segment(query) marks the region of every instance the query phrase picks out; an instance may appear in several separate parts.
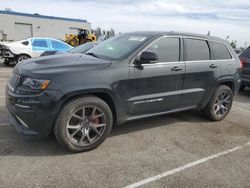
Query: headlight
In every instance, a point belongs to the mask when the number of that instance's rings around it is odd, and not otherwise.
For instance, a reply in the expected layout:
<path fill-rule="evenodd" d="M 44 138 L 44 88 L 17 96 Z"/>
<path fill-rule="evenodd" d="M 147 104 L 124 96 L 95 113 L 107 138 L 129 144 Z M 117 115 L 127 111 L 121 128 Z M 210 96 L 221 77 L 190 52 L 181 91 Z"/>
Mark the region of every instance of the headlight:
<path fill-rule="evenodd" d="M 22 84 L 26 86 L 28 86 L 32 89 L 41 90 L 45 90 L 48 86 L 50 82 L 50 80 L 37 79 L 31 78 L 26 77 L 23 82 Z"/>

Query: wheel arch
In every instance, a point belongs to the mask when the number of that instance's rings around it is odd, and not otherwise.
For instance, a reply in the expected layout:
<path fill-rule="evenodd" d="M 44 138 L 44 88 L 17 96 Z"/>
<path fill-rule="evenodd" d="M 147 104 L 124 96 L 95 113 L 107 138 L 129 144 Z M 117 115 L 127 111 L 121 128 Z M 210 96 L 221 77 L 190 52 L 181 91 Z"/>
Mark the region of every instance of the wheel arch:
<path fill-rule="evenodd" d="M 28 56 L 30 58 L 32 58 L 31 55 L 30 55 L 26 53 L 19 53 L 21 54 L 16 54 L 16 57 L 23 55 Z"/>
<path fill-rule="evenodd" d="M 88 90 L 74 91 L 62 97 L 61 102 L 60 111 L 64 105 L 75 98 L 77 98 L 87 96 L 94 96 L 99 98 L 106 102 L 110 108 L 112 112 L 113 118 L 114 125 L 115 124 L 117 124 L 118 118 L 118 113 L 117 109 L 118 109 L 115 97 L 112 92 L 113 91 L 109 91 L 106 89 L 98 89 L 94 90 Z"/>
<path fill-rule="evenodd" d="M 233 79 L 227 79 L 223 80 L 220 80 L 219 85 L 226 85 L 227 86 L 232 90 L 233 94 L 235 94 L 236 88 L 236 87 L 235 83 Z"/>

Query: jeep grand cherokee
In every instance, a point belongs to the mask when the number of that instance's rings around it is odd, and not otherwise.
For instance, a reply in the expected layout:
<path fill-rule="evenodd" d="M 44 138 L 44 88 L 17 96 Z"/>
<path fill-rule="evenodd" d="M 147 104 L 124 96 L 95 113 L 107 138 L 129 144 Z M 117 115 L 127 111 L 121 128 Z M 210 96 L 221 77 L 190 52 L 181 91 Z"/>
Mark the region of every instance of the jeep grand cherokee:
<path fill-rule="evenodd" d="M 70 151 L 77 152 L 85 151 L 95 148 L 102 143 L 109 134 L 113 125 L 118 125 L 131 120 L 193 109 L 201 110 L 208 119 L 215 121 L 223 120 L 229 112 L 232 105 L 234 94 L 238 91 L 240 83 L 240 62 L 236 54 L 227 41 L 215 37 L 184 33 L 168 32 L 134 32 L 116 36 L 99 44 L 84 54 L 65 54 L 28 60 L 17 65 L 14 70 L 6 89 L 6 105 L 10 113 L 10 123 L 25 135 L 46 137 L 53 131 L 59 143 Z"/>

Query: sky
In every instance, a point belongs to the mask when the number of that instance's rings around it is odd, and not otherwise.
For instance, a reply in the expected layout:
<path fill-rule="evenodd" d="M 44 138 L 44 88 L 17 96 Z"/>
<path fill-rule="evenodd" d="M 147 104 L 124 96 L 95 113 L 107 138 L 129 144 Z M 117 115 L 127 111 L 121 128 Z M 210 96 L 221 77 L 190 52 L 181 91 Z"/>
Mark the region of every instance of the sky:
<path fill-rule="evenodd" d="M 175 31 L 196 32 L 194 33 L 206 34 L 210 31 L 211 35 L 223 38 L 230 36 L 229 40 L 237 40 L 238 46 L 250 45 L 250 0 L 38 0 L 0 0 L 0 10 L 7 8 L 11 8 L 12 11 L 31 13 L 38 13 L 44 15 L 64 17 L 86 19 L 87 21 L 92 23 L 92 28 L 94 29 L 99 26 L 103 29 L 108 29 L 112 28 L 117 32 L 124 32 L 146 30 Z"/>

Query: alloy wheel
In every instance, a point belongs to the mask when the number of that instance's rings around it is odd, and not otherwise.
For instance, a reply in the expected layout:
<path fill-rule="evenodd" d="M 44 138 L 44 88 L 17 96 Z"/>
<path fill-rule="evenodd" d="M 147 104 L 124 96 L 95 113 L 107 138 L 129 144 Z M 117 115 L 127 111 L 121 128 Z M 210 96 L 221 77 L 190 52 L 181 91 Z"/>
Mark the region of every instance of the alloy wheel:
<path fill-rule="evenodd" d="M 214 114 L 218 117 L 222 117 L 226 114 L 227 114 L 230 108 L 232 102 L 232 98 L 229 92 L 225 91 L 222 91 L 218 96 L 215 101 L 214 106 Z"/>
<path fill-rule="evenodd" d="M 81 108 L 80 108 L 73 112 L 69 118 L 68 119 L 66 127 L 66 131 L 68 139 L 74 144 L 78 146 L 87 146 L 92 144 L 99 140 L 103 134 L 105 130 L 106 126 L 106 117 L 104 113 L 101 109 L 96 106 L 85 106 Z"/>

